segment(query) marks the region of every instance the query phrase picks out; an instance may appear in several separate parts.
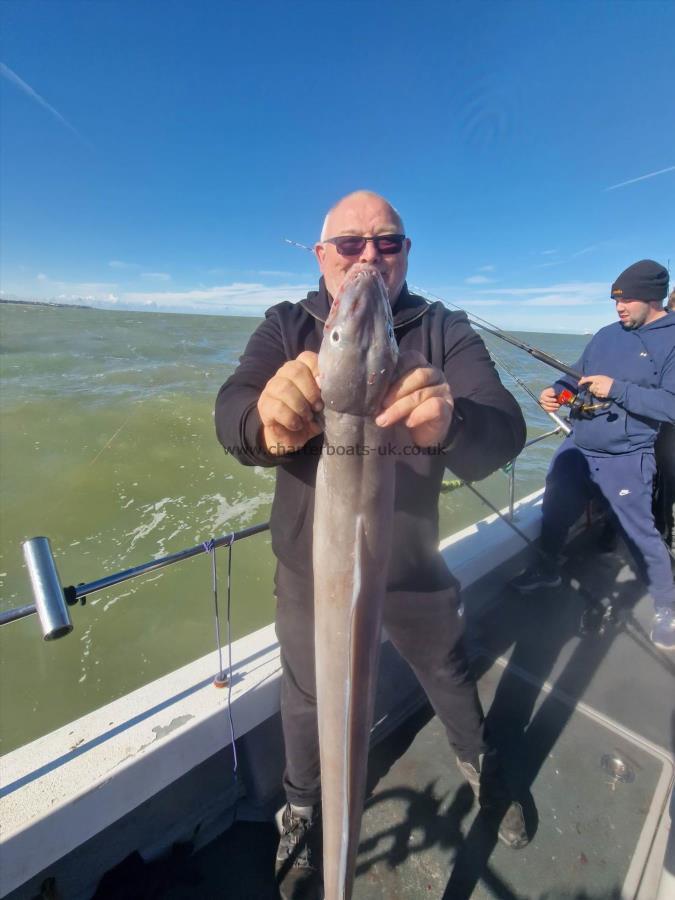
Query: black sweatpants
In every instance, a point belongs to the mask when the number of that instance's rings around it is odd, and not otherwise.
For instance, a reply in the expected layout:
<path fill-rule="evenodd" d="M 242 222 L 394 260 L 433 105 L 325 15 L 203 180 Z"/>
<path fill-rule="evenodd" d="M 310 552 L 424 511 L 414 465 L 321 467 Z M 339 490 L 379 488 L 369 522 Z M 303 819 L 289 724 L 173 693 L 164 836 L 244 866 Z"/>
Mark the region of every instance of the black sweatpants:
<path fill-rule="evenodd" d="M 675 608 L 675 588 L 669 554 L 655 526 L 652 510 L 652 489 L 656 467 L 653 450 L 642 450 L 627 454 L 595 456 L 577 447 L 571 438 L 567 438 L 561 445 L 552 459 L 547 476 L 542 512 L 542 528 L 540 546 L 545 553 L 554 557 L 565 544 L 568 529 L 582 513 L 586 503 L 593 496 L 595 488 L 603 495 L 617 519 L 639 568 L 645 577 L 656 608 Z"/>
<path fill-rule="evenodd" d="M 450 744 L 456 754 L 465 759 L 484 752 L 483 714 L 474 681 L 469 671 L 463 640 L 463 618 L 460 613 L 458 592 L 454 587 L 435 592 L 416 594 L 397 592 L 387 593 L 383 614 L 383 623 L 393 644 L 414 671 L 439 718 L 445 726 Z M 284 786 L 288 800 L 298 806 L 312 806 L 320 800 L 320 770 L 315 679 L 313 599 L 312 586 L 279 564 L 276 575 L 277 615 L 276 630 L 280 644 L 282 669 L 281 713 L 286 755 Z"/>

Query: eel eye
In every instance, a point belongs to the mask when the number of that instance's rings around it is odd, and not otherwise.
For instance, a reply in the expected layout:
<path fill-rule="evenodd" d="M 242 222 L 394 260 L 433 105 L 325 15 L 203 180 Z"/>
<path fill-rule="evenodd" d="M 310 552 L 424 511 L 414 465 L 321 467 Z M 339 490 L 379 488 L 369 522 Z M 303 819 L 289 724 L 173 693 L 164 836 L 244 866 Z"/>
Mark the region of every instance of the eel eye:
<path fill-rule="evenodd" d="M 331 341 L 334 343 L 338 343 L 340 340 L 340 334 L 338 330 L 334 329 L 331 334 Z"/>

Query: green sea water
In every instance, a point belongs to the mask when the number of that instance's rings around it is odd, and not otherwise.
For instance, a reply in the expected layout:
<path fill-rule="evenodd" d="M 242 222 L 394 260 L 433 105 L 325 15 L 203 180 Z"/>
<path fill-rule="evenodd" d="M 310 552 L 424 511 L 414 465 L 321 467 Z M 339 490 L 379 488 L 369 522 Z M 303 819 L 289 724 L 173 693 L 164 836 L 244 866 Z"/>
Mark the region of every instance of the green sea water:
<path fill-rule="evenodd" d="M 0 304 L 0 492 L 0 609 L 32 603 L 20 542 L 36 535 L 49 536 L 63 584 L 87 582 L 267 519 L 274 490 L 274 470 L 243 467 L 221 450 L 214 433 L 213 404 L 219 387 L 233 369 L 258 319 L 180 315 Z M 211 651 L 217 669 L 210 562 L 204 555 L 92 596 L 85 606 L 72 609 L 74 630 L 65 640 L 42 642 L 35 616 L 0 628 L 0 730 L 5 753 Z M 236 544 L 232 551 L 232 631 L 234 639 L 273 620 L 273 559 L 267 532 Z M 441 534 L 448 535 L 490 512 L 469 492 L 461 489 L 442 495 L 440 507 Z M 523 496 L 541 485 L 548 458 L 559 440 L 553 437 L 526 451 L 518 461 L 517 496 Z M 551 371 L 516 349 L 488 337 L 501 359 L 536 392 L 552 380 Z M 527 334 L 525 340 L 571 363 L 589 339 L 581 336 Z M 532 437 L 549 430 L 552 423 L 504 372 L 501 378 L 522 402 Z M 508 501 L 508 479 L 500 471 L 477 487 L 494 503 L 503 507 Z M 217 551 L 222 607 L 228 551 Z"/>

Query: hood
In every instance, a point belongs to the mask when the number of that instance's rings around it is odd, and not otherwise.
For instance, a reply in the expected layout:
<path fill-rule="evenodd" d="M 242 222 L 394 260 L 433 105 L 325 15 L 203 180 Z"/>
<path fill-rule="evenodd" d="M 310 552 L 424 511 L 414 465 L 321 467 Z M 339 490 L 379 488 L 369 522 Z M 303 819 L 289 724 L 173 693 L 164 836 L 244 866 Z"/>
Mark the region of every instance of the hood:
<path fill-rule="evenodd" d="M 422 297 L 418 295 L 410 293 L 405 282 L 393 312 L 393 323 L 395 329 L 403 326 L 425 314 L 432 305 Z M 319 290 L 310 292 L 306 298 L 298 303 L 316 319 L 323 323 L 327 320 L 332 302 L 332 298 L 326 288 L 324 279 L 322 276 L 319 283 Z"/>
<path fill-rule="evenodd" d="M 639 333 L 675 326 L 675 311 L 669 311 L 665 315 L 646 325 L 636 330 Z"/>

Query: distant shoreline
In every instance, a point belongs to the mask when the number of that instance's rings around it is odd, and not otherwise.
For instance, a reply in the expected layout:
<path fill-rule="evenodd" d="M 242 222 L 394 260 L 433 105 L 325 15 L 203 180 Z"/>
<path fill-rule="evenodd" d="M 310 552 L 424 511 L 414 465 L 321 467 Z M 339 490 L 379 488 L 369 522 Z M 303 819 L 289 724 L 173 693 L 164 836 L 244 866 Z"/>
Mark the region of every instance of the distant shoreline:
<path fill-rule="evenodd" d="M 93 306 L 81 304 L 63 303 L 47 301 L 33 300 L 25 300 L 4 298 L 0 298 L 0 303 L 6 304 L 32 306 L 48 307 L 67 308 L 90 309 L 88 310 L 96 309 Z"/>
<path fill-rule="evenodd" d="M 42 307 L 43 308 L 80 309 L 103 313 L 151 315 L 161 315 L 215 318 L 257 319 L 262 320 L 264 316 L 264 310 L 246 311 L 240 308 L 230 312 L 211 312 L 156 308 L 150 309 L 142 309 L 131 307 L 99 306 L 43 300 L 33 300 L 17 299 L 0 297 L 0 304 Z M 594 332 L 539 331 L 528 329 L 517 328 L 508 330 L 518 334 L 542 334 L 579 336 L 590 337 Z"/>

